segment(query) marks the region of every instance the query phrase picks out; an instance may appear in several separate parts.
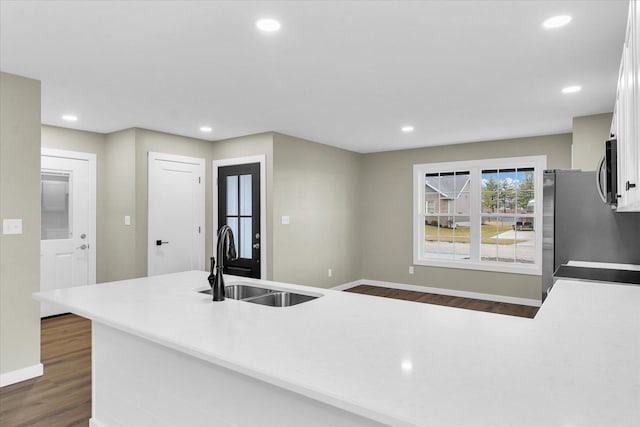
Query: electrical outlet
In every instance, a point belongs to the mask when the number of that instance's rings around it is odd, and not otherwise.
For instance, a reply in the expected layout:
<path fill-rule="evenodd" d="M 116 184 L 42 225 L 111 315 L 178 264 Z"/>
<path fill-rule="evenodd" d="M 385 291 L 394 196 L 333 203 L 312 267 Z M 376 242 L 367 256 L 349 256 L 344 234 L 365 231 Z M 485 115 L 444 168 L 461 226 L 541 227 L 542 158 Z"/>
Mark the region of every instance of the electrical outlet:
<path fill-rule="evenodd" d="M 409 274 L 414 274 L 414 266 L 409 266 Z"/>
<path fill-rule="evenodd" d="M 328 277 L 332 277 L 332 270 L 330 267 L 328 270 Z"/>

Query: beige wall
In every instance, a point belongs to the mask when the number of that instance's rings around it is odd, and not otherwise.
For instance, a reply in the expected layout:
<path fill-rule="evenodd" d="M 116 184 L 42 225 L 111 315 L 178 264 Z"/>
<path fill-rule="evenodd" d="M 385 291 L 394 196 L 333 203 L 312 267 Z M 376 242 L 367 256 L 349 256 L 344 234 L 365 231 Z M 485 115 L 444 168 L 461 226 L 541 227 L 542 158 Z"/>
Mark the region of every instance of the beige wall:
<path fill-rule="evenodd" d="M 106 204 L 105 196 L 107 180 L 105 154 L 105 146 L 106 136 L 103 134 L 58 127 L 43 125 L 41 129 L 41 144 L 43 148 L 47 148 L 96 154 L 96 264 L 96 279 L 97 283 L 108 281 L 108 271 L 107 266 L 108 252 L 106 244 L 108 234 L 106 222 L 107 218 L 105 214 Z"/>
<path fill-rule="evenodd" d="M 576 169 L 581 169 L 585 171 L 595 171 L 601 158 L 604 154 L 605 142 L 609 137 L 613 113 L 606 113 L 594 115 L 575 117 L 573 119 L 573 131 L 572 164 L 571 168 Z"/>
<path fill-rule="evenodd" d="M 273 280 L 323 287 L 332 287 L 362 278 L 361 272 L 360 215 L 361 167 L 362 155 L 352 152 L 276 133 L 274 139 L 273 227 L 274 243 L 273 251 L 274 269 Z M 290 216 L 290 224 L 284 226 L 280 220 L 283 215 Z M 332 269 L 332 277 L 328 277 L 328 269 Z"/>
<path fill-rule="evenodd" d="M 216 160 L 229 159 L 259 155 L 265 155 L 266 167 L 266 206 L 267 242 L 266 246 L 267 250 L 267 275 L 266 279 L 273 280 L 273 273 L 274 267 L 272 254 L 274 253 L 273 238 L 273 175 L 274 156 L 273 152 L 274 138 L 274 134 L 270 132 L 224 140 L 217 141 L 212 144 L 212 158 Z M 217 226 L 211 229 L 211 240 L 213 240 L 213 235 Z M 206 167 L 211 168 L 211 161 Z M 217 207 L 217 200 L 215 204 Z"/>
<path fill-rule="evenodd" d="M 39 305 L 30 295 L 39 290 L 40 260 L 40 104 L 41 85 L 39 81 L 29 79 L 5 73 L 0 73 L 0 215 L 2 219 L 22 219 L 23 235 L 0 235 L 0 374 L 34 366 L 40 364 L 40 314 Z"/>
<path fill-rule="evenodd" d="M 136 200 L 135 185 L 135 129 L 128 129 L 106 135 L 105 145 L 104 204 L 104 210 L 101 215 L 105 217 L 106 237 L 104 242 L 105 250 L 103 256 L 107 271 L 104 277 L 104 282 L 127 279 L 136 277 L 136 230 L 137 226 L 135 204 Z M 124 215 L 131 216 L 131 226 L 124 225 Z"/>
<path fill-rule="evenodd" d="M 415 266 L 415 274 L 409 275 L 408 268 L 412 263 L 413 219 L 412 214 L 413 198 L 413 163 L 424 163 L 536 155 L 547 155 L 547 168 L 569 168 L 571 163 L 570 154 L 571 134 L 565 134 L 507 140 L 482 142 L 408 150 L 366 154 L 363 159 L 361 235 L 363 277 L 368 279 L 524 298 L 539 299 L 541 291 L 541 277 L 535 276 L 421 266 Z"/>

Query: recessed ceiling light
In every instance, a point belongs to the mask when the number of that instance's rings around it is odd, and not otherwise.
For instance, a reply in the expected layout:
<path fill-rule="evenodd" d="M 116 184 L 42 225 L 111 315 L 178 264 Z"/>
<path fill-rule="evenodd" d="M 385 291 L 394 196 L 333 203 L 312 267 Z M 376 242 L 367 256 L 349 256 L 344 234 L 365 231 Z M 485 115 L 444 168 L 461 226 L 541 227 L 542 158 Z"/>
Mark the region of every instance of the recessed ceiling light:
<path fill-rule="evenodd" d="M 262 31 L 267 32 L 274 32 L 278 31 L 281 27 L 281 26 L 280 22 L 274 19 L 270 18 L 264 18 L 256 21 L 256 27 Z"/>
<path fill-rule="evenodd" d="M 542 25 L 546 28 L 550 29 L 554 28 L 558 28 L 567 25 L 572 19 L 572 17 L 567 15 L 560 15 L 558 16 L 554 16 L 544 21 Z"/>
<path fill-rule="evenodd" d="M 208 126 L 202 126 L 201 128 L 200 126 L 200 131 L 208 133 L 213 131 L 212 127 Z"/>
<path fill-rule="evenodd" d="M 62 119 L 69 122 L 74 122 L 78 120 L 78 118 L 76 115 L 70 114 L 66 114 L 62 116 Z"/>
<path fill-rule="evenodd" d="M 578 85 L 572 85 L 574 86 L 569 86 L 562 89 L 562 93 L 567 94 L 574 93 L 578 92 L 582 90 L 582 87 Z"/>
<path fill-rule="evenodd" d="M 402 132 L 406 133 L 410 133 L 414 131 L 414 127 L 412 126 L 403 126 L 401 129 Z"/>

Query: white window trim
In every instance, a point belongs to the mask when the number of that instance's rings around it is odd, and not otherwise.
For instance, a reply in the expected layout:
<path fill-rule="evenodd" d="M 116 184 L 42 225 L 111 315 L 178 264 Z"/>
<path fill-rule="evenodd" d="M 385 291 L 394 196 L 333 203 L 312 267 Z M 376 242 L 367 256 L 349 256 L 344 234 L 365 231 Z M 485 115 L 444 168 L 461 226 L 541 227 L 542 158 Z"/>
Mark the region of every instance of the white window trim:
<path fill-rule="evenodd" d="M 413 243 L 413 264 L 418 265 L 491 271 L 532 275 L 542 275 L 542 207 L 543 173 L 546 168 L 547 156 L 534 156 L 467 161 L 419 164 L 414 164 L 414 186 L 413 209 L 414 214 Z M 536 225 L 536 259 L 534 264 L 513 264 L 491 261 L 481 261 L 479 254 L 480 249 L 481 193 L 481 174 L 483 169 L 528 168 L 533 166 L 535 187 L 534 194 L 534 200 L 538 200 L 533 217 Z M 425 240 L 425 231 L 424 222 L 426 214 L 425 191 L 425 173 L 464 171 L 470 171 L 470 207 L 471 237 L 470 260 L 443 260 L 425 257 L 422 252 L 422 247 Z"/>

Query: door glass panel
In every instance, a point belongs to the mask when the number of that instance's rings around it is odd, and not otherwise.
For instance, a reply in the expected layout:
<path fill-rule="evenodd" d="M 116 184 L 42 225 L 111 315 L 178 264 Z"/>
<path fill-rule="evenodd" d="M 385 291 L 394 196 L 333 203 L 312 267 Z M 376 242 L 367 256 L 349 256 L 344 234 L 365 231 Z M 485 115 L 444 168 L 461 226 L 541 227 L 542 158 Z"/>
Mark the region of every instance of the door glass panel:
<path fill-rule="evenodd" d="M 227 220 L 227 224 L 232 230 L 234 238 L 234 243 L 237 251 L 238 245 L 238 218 L 236 217 L 228 217 Z"/>
<path fill-rule="evenodd" d="M 252 215 L 252 179 L 251 175 L 240 175 L 240 215 Z"/>
<path fill-rule="evenodd" d="M 240 248 L 239 252 L 241 258 L 252 259 L 252 218 L 241 218 L 240 227 Z"/>
<path fill-rule="evenodd" d="M 72 233 L 71 212 L 69 192 L 70 177 L 70 173 L 41 173 L 41 240 L 64 239 L 68 239 Z"/>
<path fill-rule="evenodd" d="M 227 176 L 227 215 L 238 215 L 238 175 L 234 176 Z"/>

